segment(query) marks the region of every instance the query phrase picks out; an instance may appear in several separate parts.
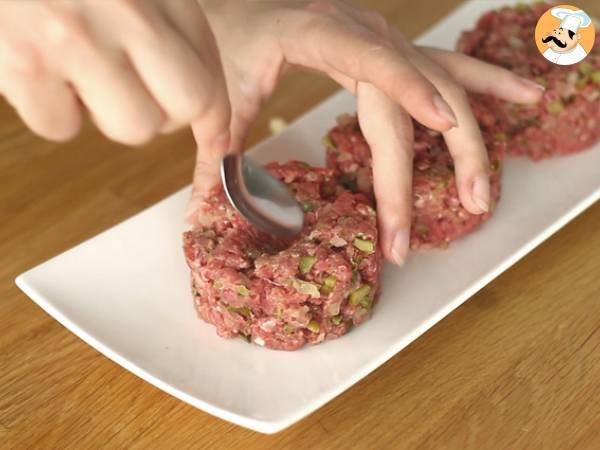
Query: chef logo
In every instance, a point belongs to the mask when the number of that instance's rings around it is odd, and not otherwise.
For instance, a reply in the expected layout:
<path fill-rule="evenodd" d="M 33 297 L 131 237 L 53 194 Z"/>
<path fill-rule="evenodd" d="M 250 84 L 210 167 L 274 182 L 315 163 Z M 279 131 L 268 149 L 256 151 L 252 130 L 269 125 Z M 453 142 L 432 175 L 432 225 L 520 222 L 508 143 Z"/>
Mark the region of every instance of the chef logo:
<path fill-rule="evenodd" d="M 584 59 L 591 50 L 594 44 L 595 33 L 594 26 L 590 17 L 584 11 L 569 5 L 561 5 L 550 9 L 541 16 L 537 24 L 535 32 L 535 39 L 538 49 L 547 60 L 558 65 L 574 65 Z"/>

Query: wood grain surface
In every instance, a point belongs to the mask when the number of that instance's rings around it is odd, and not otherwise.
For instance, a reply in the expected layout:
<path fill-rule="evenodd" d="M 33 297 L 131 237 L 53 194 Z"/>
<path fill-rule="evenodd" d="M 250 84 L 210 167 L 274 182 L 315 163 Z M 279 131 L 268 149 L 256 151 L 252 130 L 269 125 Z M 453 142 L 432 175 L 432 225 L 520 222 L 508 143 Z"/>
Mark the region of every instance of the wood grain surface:
<path fill-rule="evenodd" d="M 395 357 L 349 390 L 295 426 L 268 437 L 219 420 L 163 393 L 93 350 L 48 316 L 15 287 L 15 275 L 93 236 L 189 183 L 194 159 L 194 145 L 189 131 L 162 137 L 140 149 L 126 149 L 106 140 L 89 124 L 75 141 L 58 145 L 40 140 L 27 131 L 9 107 L 0 103 L 0 448 L 242 448 L 246 449 L 527 448 L 600 448 L 600 203 L 593 206 Z M 338 89 L 332 82 L 312 74 L 295 72 L 284 80 L 253 131 L 251 144 L 266 136 L 268 119 L 275 115 L 291 120 Z M 368 2 L 412 38 L 459 5 L 460 0 L 380 0 Z M 600 1 L 575 2 L 600 17 Z"/>

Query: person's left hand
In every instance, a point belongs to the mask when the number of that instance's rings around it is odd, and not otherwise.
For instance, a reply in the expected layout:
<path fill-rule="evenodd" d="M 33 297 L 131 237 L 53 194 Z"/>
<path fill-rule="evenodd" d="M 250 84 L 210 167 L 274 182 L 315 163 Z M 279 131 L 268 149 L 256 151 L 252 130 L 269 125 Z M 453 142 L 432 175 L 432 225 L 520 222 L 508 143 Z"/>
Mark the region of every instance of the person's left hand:
<path fill-rule="evenodd" d="M 492 94 L 514 102 L 531 103 L 541 99 L 541 87 L 508 71 L 454 52 L 415 47 L 377 13 L 339 0 L 288 1 L 199 0 L 204 8 L 217 40 L 225 72 L 232 110 L 231 133 L 231 151 L 241 151 L 250 126 L 257 117 L 264 102 L 272 93 L 283 71 L 290 65 L 298 65 L 319 71 L 331 77 L 357 96 L 359 122 L 372 151 L 375 193 L 383 254 L 392 262 L 402 264 L 408 251 L 412 201 L 412 117 L 427 127 L 443 132 L 455 164 L 458 190 L 461 202 L 470 213 L 481 214 L 488 210 L 490 198 L 487 153 L 476 121 L 471 111 L 465 89 L 480 93 Z M 194 189 L 188 208 L 188 220 L 192 220 L 204 194 L 219 181 L 220 155 L 199 147 L 194 178 Z"/>

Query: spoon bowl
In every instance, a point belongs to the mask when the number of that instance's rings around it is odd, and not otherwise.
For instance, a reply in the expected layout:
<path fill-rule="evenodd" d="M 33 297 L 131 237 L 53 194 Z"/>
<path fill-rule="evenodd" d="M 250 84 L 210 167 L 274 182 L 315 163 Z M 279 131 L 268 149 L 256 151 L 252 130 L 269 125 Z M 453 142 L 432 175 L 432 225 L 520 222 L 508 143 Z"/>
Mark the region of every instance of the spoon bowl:
<path fill-rule="evenodd" d="M 232 154 L 224 157 L 221 163 L 221 174 L 224 190 L 231 204 L 241 215 L 258 228 L 267 233 L 284 238 L 289 238 L 295 236 L 301 231 L 304 221 L 304 214 L 293 193 L 285 184 L 275 178 L 263 168 L 250 159 L 238 154 Z"/>

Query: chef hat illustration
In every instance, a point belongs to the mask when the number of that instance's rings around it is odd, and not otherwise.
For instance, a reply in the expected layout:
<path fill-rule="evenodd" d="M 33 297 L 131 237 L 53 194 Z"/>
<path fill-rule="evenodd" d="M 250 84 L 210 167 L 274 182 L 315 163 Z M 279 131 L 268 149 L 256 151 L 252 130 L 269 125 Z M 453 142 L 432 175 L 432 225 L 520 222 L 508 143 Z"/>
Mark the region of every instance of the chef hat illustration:
<path fill-rule="evenodd" d="M 584 11 L 580 10 L 576 10 L 576 11 L 564 8 L 554 8 L 551 10 L 551 14 L 561 20 L 560 27 L 564 29 L 570 30 L 575 33 L 577 32 L 580 27 L 585 28 L 591 24 L 591 19 Z"/>

